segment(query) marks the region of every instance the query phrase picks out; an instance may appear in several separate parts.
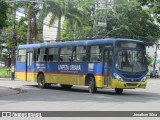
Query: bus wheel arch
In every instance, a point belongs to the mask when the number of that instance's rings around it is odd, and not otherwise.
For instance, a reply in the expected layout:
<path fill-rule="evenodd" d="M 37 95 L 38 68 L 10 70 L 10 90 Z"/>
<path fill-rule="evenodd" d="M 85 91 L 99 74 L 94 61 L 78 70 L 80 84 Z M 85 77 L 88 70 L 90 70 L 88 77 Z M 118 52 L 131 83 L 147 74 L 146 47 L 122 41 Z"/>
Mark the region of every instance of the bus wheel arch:
<path fill-rule="evenodd" d="M 94 75 L 92 74 L 87 74 L 85 78 L 85 86 L 88 86 L 88 89 L 90 93 L 93 93 L 97 91 L 97 89 Z"/>
<path fill-rule="evenodd" d="M 37 81 L 39 89 L 40 88 L 50 88 L 51 86 L 51 84 L 49 83 L 45 83 L 45 77 L 43 73 L 44 72 L 39 72 L 37 76 Z"/>

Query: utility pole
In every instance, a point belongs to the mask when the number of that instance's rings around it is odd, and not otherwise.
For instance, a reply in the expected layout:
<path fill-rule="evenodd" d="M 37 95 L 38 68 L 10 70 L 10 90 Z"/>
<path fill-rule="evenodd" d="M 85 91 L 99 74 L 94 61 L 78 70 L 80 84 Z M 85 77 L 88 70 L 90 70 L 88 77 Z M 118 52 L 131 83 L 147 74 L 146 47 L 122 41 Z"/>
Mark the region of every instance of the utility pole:
<path fill-rule="evenodd" d="M 155 54 L 154 59 L 153 70 L 157 69 L 156 68 L 156 64 L 157 56 L 158 44 L 156 44 Z"/>
<path fill-rule="evenodd" d="M 15 47 L 16 43 L 15 45 L 16 41 L 16 31 L 15 26 L 16 12 L 16 1 L 14 1 L 14 5 L 13 16 L 13 22 L 12 35 L 12 43 L 11 56 L 11 80 L 15 80 Z"/>
<path fill-rule="evenodd" d="M 95 7 L 95 9 L 93 13 L 93 18 L 94 22 L 93 27 L 93 34 L 96 39 L 97 37 L 97 27 L 101 27 L 99 28 L 104 29 L 106 28 L 107 30 L 107 18 L 105 14 L 107 13 L 107 11 L 112 9 L 113 4 L 113 0 L 96 0 L 95 3 L 94 9 Z"/>

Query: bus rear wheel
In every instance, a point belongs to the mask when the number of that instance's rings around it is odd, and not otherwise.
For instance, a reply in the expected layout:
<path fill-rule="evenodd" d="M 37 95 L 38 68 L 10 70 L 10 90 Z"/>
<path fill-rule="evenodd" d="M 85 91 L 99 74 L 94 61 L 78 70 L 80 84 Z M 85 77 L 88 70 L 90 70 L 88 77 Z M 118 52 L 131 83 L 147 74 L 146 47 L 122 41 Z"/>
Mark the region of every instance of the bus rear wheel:
<path fill-rule="evenodd" d="M 67 85 L 61 84 L 61 88 L 64 89 L 71 89 L 73 85 Z"/>
<path fill-rule="evenodd" d="M 95 82 L 93 77 L 90 77 L 90 80 L 88 86 L 89 93 L 94 93 L 98 90 L 97 89 L 95 86 Z"/>
<path fill-rule="evenodd" d="M 119 88 L 115 88 L 116 95 L 117 94 L 122 94 L 123 90 L 124 89 Z"/>
<path fill-rule="evenodd" d="M 38 84 L 38 87 L 41 88 L 50 88 L 51 86 L 51 84 L 47 83 L 45 83 L 45 78 L 43 74 L 39 74 L 41 75 L 38 75 L 38 82 L 37 80 Z"/>

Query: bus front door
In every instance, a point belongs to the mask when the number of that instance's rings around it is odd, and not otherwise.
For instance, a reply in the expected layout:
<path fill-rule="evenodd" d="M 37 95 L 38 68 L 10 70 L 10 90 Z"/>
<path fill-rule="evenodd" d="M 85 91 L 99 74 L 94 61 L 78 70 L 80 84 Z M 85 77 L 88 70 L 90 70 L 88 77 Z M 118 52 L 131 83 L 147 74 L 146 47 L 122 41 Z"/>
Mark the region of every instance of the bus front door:
<path fill-rule="evenodd" d="M 32 52 L 27 52 L 27 61 L 26 74 L 26 80 L 31 80 L 31 73 L 32 75 L 31 70 L 32 61 L 33 53 Z"/>
<path fill-rule="evenodd" d="M 112 52 L 113 54 L 112 49 L 105 49 L 104 52 L 104 86 L 105 86 L 109 87 L 111 84 L 112 69 Z"/>

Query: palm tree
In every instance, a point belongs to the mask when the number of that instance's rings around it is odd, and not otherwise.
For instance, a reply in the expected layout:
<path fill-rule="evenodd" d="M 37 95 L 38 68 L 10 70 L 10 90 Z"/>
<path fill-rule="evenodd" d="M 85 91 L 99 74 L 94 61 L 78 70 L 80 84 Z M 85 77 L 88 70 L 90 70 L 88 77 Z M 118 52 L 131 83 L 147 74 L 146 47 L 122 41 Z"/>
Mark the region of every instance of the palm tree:
<path fill-rule="evenodd" d="M 38 30 L 37 21 L 37 17 L 36 17 L 39 11 L 39 5 L 38 3 L 34 3 L 28 2 L 29 3 L 24 3 L 24 7 L 26 12 L 27 13 L 26 18 L 28 22 L 27 35 L 27 44 L 30 44 L 37 41 L 38 39 L 37 35 L 38 37 Z"/>
<path fill-rule="evenodd" d="M 44 1 L 43 8 L 41 11 L 40 16 L 43 16 L 43 20 L 48 14 L 51 14 L 50 23 L 49 25 L 52 25 L 56 19 L 57 21 L 58 19 L 58 27 L 56 40 L 61 40 L 61 27 L 62 17 L 65 17 L 65 19 L 68 19 L 72 21 L 77 21 L 77 23 L 81 24 L 81 22 L 80 18 L 82 15 L 81 11 L 75 7 L 75 5 L 72 0 L 55 0 L 51 1 Z"/>

